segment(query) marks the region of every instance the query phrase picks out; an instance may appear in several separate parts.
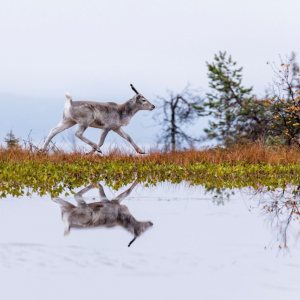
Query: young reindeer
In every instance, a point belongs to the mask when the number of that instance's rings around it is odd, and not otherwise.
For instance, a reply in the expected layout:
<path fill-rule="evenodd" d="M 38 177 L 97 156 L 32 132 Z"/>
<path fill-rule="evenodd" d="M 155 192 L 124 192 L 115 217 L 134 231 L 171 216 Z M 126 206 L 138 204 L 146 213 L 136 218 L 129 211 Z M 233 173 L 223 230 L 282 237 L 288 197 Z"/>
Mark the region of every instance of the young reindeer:
<path fill-rule="evenodd" d="M 105 195 L 103 187 L 99 183 L 99 192 L 101 201 L 99 202 L 87 204 L 83 199 L 83 194 L 96 186 L 91 184 L 74 195 L 75 199 L 77 203 L 77 207 L 70 203 L 58 197 L 51 199 L 60 206 L 62 213 L 62 217 L 65 227 L 64 235 L 68 235 L 71 228 L 109 227 L 120 226 L 135 235 L 133 239 L 129 244 L 128 247 L 147 229 L 153 225 L 151 221 L 145 222 L 139 222 L 131 215 L 127 207 L 123 205 L 120 205 L 121 201 L 129 195 L 138 183 L 136 180 L 129 189 L 122 193 L 110 202 Z"/>
<path fill-rule="evenodd" d="M 100 102 L 82 101 L 72 101 L 72 97 L 66 92 L 66 100 L 63 113 L 63 118 L 57 126 L 51 130 L 41 150 L 41 151 L 45 152 L 48 145 L 53 137 L 59 133 L 77 124 L 78 124 L 78 128 L 74 135 L 93 148 L 89 153 L 97 152 L 102 153 L 100 148 L 103 144 L 108 132 L 112 130 L 131 143 L 137 152 L 141 154 L 145 154 L 133 141 L 129 135 L 123 131 L 122 126 L 128 125 L 132 117 L 140 110 L 152 110 L 156 107 L 152 104 L 134 88 L 131 83 L 131 87 L 136 94 L 133 98 L 122 104 L 119 104 L 111 102 L 104 103 Z M 85 137 L 83 134 L 88 127 L 101 128 L 102 132 L 100 140 L 97 145 Z"/>

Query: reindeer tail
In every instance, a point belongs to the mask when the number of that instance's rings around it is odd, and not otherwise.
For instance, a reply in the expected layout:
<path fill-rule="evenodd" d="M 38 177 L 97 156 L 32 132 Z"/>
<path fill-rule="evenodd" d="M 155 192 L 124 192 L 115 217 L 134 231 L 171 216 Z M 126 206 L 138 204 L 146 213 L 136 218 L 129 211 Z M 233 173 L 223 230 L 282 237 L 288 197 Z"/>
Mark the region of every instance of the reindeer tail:
<path fill-rule="evenodd" d="M 63 214 L 64 213 L 68 213 L 73 209 L 76 207 L 72 204 L 58 197 L 54 197 L 53 199 L 52 197 L 52 201 L 56 202 L 60 207 Z"/>
<path fill-rule="evenodd" d="M 68 103 L 69 101 L 71 105 L 72 103 L 72 96 L 68 93 L 66 93 L 66 100 Z"/>

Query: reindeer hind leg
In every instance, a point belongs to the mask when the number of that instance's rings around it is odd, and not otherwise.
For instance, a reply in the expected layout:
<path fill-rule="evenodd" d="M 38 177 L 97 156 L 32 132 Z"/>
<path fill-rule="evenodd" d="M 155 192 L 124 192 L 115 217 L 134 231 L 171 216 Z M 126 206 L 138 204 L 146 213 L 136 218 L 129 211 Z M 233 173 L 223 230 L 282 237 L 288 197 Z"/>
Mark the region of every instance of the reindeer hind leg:
<path fill-rule="evenodd" d="M 55 128 L 51 129 L 51 130 L 42 148 L 42 151 L 45 151 L 48 145 L 54 136 L 55 136 L 59 133 L 75 125 L 76 123 L 73 121 L 65 119 L 63 119 Z"/>

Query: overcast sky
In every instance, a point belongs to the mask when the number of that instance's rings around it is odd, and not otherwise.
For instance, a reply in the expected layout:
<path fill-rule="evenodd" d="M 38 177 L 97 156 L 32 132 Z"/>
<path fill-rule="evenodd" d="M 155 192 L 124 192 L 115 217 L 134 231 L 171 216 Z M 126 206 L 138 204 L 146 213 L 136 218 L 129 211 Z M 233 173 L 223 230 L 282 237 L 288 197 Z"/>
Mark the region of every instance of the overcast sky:
<path fill-rule="evenodd" d="M 206 61 L 211 62 L 215 53 L 221 50 L 230 53 L 240 66 L 244 67 L 244 86 L 254 86 L 255 93 L 262 95 L 266 86 L 272 77 L 272 72 L 266 61 L 279 61 L 278 56 L 288 54 L 294 51 L 300 55 L 299 24 L 300 2 L 296 0 L 206 1 L 187 0 L 183 1 L 154 0 L 150 1 L 125 1 L 107 0 L 95 1 L 61 0 L 42 1 L 34 0 L 28 1 L 0 0 L 0 41 L 1 45 L 0 68 L 0 98 L 2 109 L 0 109 L 0 140 L 12 127 L 18 136 L 24 136 L 33 128 L 36 139 L 43 137 L 60 120 L 66 91 L 72 94 L 74 100 L 87 100 L 124 102 L 134 95 L 128 84 L 133 83 L 139 91 L 152 102 L 155 95 L 164 95 L 166 89 L 180 91 L 189 81 L 195 87 L 203 89 L 203 96 L 207 89 Z M 156 129 L 137 126 L 150 124 L 153 112 L 140 113 L 136 121 L 125 130 L 135 138 L 139 139 L 144 137 L 153 140 Z M 193 131 L 201 132 L 205 122 L 199 121 Z M 98 138 L 100 132 L 92 131 L 93 138 Z"/>

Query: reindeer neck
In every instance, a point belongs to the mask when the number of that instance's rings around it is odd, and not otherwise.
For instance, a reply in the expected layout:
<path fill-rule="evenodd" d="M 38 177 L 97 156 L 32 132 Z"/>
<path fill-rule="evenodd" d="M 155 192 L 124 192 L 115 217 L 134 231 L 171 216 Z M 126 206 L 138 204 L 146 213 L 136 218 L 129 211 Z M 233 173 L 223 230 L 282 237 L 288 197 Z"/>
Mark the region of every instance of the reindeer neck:
<path fill-rule="evenodd" d="M 120 214 L 119 217 L 118 222 L 119 220 L 119 225 L 121 226 L 128 231 L 135 235 L 136 235 L 137 230 L 139 226 L 139 222 L 131 215 L 126 213 L 124 214 Z"/>
<path fill-rule="evenodd" d="M 133 98 L 120 105 L 121 110 L 122 112 L 122 116 L 127 117 L 133 117 L 139 110 L 136 105 L 135 99 Z"/>

